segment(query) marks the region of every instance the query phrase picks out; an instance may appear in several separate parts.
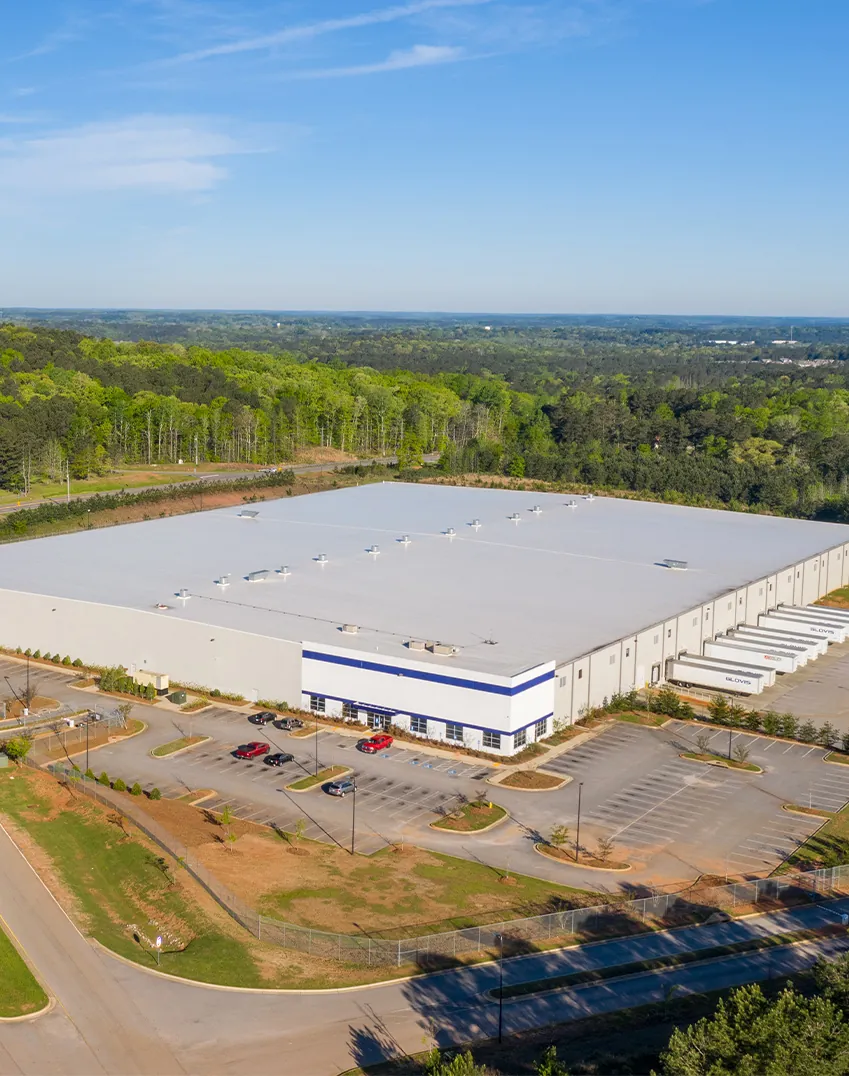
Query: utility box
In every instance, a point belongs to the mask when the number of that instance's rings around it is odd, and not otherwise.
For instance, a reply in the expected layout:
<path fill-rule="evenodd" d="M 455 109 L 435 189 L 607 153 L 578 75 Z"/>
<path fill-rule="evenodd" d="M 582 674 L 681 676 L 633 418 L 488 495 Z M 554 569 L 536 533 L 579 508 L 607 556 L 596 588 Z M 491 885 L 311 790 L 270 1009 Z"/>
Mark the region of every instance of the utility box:
<path fill-rule="evenodd" d="M 174 704 L 181 705 L 185 704 L 187 701 L 187 695 L 185 691 L 179 690 L 171 693 L 168 697 L 170 702 Z"/>
<path fill-rule="evenodd" d="M 168 694 L 169 686 L 169 675 L 145 670 L 139 670 L 134 675 L 134 682 L 142 686 L 153 686 L 157 695 L 163 696 Z"/>

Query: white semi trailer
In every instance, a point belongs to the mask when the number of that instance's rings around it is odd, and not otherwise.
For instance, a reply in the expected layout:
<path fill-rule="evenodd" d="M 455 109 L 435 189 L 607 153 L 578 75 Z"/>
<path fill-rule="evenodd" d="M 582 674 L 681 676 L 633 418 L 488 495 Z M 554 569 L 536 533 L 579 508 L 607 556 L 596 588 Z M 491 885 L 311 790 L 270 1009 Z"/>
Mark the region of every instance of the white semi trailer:
<path fill-rule="evenodd" d="M 706 688 L 743 695 L 760 694 L 764 688 L 764 679 L 759 673 L 725 669 L 700 663 L 696 660 L 685 660 L 681 658 L 667 660 L 666 671 L 666 681 L 683 686 Z"/>
<path fill-rule="evenodd" d="M 703 651 L 706 656 L 722 658 L 738 659 L 757 664 L 764 662 L 774 667 L 777 673 L 791 673 L 796 671 L 797 667 L 796 656 L 790 652 L 774 650 L 766 647 L 758 648 L 757 642 L 749 642 L 721 637 L 714 640 L 706 640 L 703 646 Z"/>
<path fill-rule="evenodd" d="M 827 639 L 830 642 L 836 643 L 845 641 L 846 632 L 845 628 L 803 618 L 793 617 L 788 614 L 776 612 L 766 614 L 759 614 L 758 619 L 759 626 L 783 628 L 791 629 L 797 634 L 808 635 Z"/>
<path fill-rule="evenodd" d="M 797 667 L 805 666 L 809 660 L 813 660 L 818 656 L 818 652 L 800 642 L 790 641 L 785 638 L 769 634 L 765 628 L 761 633 L 756 630 L 746 631 L 739 629 L 733 629 L 721 637 L 735 640 L 750 646 L 761 646 L 781 652 L 791 653 L 796 659 Z"/>
<path fill-rule="evenodd" d="M 802 634 L 798 634 L 791 629 L 789 631 L 763 626 L 755 626 L 743 625 L 738 628 L 732 629 L 732 634 L 763 637 L 803 646 L 807 649 L 812 660 L 818 656 L 827 652 L 828 640 L 823 638 Z"/>
<path fill-rule="evenodd" d="M 807 610 L 819 613 L 824 613 L 831 618 L 836 618 L 842 621 L 849 623 L 849 609 L 843 609 L 830 606 L 809 606 L 801 607 Z"/>
<path fill-rule="evenodd" d="M 679 655 L 681 660 L 698 662 L 698 663 L 724 669 L 739 670 L 761 674 L 763 678 L 765 687 L 774 686 L 776 675 L 775 668 L 762 662 L 756 663 L 743 659 L 729 658 L 720 658 L 684 652 Z"/>
<path fill-rule="evenodd" d="M 830 624 L 849 629 L 849 621 L 838 616 L 832 615 L 831 610 L 806 607 L 798 607 L 778 606 L 776 613 L 789 615 L 801 619 Z"/>

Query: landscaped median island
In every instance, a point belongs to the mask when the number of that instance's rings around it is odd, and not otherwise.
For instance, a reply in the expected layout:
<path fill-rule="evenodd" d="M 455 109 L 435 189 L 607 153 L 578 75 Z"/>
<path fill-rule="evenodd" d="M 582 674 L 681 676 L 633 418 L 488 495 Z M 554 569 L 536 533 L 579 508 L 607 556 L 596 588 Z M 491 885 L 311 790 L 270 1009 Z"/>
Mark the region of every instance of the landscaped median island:
<path fill-rule="evenodd" d="M 505 819 L 508 813 L 504 807 L 484 801 L 464 804 L 461 808 L 430 824 L 432 829 L 466 834 L 486 831 Z"/>
<path fill-rule="evenodd" d="M 537 792 L 557 790 L 571 781 L 571 777 L 551 774 L 537 770 L 516 770 L 501 778 L 490 783 L 520 791 L 533 791 Z"/>
<path fill-rule="evenodd" d="M 772 948 L 796 944 L 846 932 L 846 929 L 835 924 L 820 928 L 801 929 L 782 934 L 754 937 L 740 942 L 712 946 L 651 959 L 595 969 L 578 970 L 555 977 L 510 985 L 504 988 L 503 996 L 505 1000 L 587 984 L 605 981 L 652 971 L 657 971 L 744 953 L 753 953 Z M 489 991 L 491 998 L 499 998 L 499 988 Z"/>
<path fill-rule="evenodd" d="M 849 765 L 849 755 L 840 752 L 830 751 L 824 756 L 823 761 L 829 763 L 845 765 Z"/>
<path fill-rule="evenodd" d="M 783 809 L 789 812 L 827 819 L 833 817 L 833 813 L 825 810 L 789 803 L 784 803 Z"/>
<path fill-rule="evenodd" d="M 336 765 L 322 769 L 316 774 L 306 776 L 285 786 L 286 790 L 297 792 L 307 791 L 352 772 L 350 767 Z"/>
<path fill-rule="evenodd" d="M 546 857 L 569 866 L 599 870 L 618 872 L 630 871 L 631 867 L 629 863 L 611 860 L 610 855 L 612 848 L 612 842 L 596 855 L 581 847 L 579 858 L 576 860 L 574 847 L 570 848 L 550 842 L 539 841 L 533 846 L 536 851 Z"/>
<path fill-rule="evenodd" d="M 682 752 L 679 757 L 688 760 L 741 771 L 759 774 L 764 772 L 760 766 L 750 762 L 727 758 L 708 752 Z"/>
<path fill-rule="evenodd" d="M 155 748 L 150 752 L 151 756 L 157 758 L 167 757 L 181 751 L 189 749 L 212 739 L 212 736 L 198 736 L 182 737 L 166 743 Z"/>
<path fill-rule="evenodd" d="M 0 928 L 0 1020 L 24 1016 L 39 1012 L 48 1004 L 48 997 L 7 935 Z"/>

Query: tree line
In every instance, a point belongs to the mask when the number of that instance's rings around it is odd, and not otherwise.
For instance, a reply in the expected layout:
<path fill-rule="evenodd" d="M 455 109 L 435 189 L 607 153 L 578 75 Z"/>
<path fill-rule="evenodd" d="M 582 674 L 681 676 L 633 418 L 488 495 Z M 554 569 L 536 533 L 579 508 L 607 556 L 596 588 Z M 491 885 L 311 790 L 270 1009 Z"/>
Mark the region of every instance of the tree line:
<path fill-rule="evenodd" d="M 680 346 L 674 342 L 651 349 L 659 361 L 647 369 L 645 342 L 610 341 L 611 329 L 580 345 L 603 352 L 617 367 L 613 373 L 581 366 L 550 368 L 553 327 L 526 328 L 512 341 L 505 327 L 497 341 L 467 339 L 462 345 L 501 354 L 505 372 L 464 370 L 460 344 L 431 331 L 395 330 L 393 370 L 348 363 L 361 340 L 344 336 L 296 351 L 275 353 L 84 337 L 70 330 L 0 326 L 0 488 L 27 492 L 35 481 L 100 475 L 128 464 L 157 465 L 181 461 L 280 464 L 315 446 L 362 456 L 398 454 L 403 468 L 417 465 L 425 453 L 439 452 L 443 472 L 493 474 L 643 493 L 669 500 L 765 510 L 805 517 L 849 518 L 849 381 L 843 365 L 801 369 L 673 358 Z M 432 357 L 431 371 L 413 372 L 418 354 Z"/>

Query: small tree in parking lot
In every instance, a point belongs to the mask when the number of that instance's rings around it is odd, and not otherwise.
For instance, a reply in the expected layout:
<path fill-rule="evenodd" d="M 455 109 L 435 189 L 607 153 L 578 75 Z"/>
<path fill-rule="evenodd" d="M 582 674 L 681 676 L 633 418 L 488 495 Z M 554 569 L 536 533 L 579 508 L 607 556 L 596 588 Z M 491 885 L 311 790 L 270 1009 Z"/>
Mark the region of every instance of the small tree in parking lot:
<path fill-rule="evenodd" d="M 709 748 L 711 737 L 709 733 L 702 731 L 695 738 L 696 745 L 700 753 L 705 754 L 710 753 Z"/>
<path fill-rule="evenodd" d="M 804 722 L 799 728 L 796 735 L 797 739 L 804 743 L 812 743 L 816 740 L 817 734 L 817 728 L 810 719 Z"/>
<path fill-rule="evenodd" d="M 849 732 L 842 735 L 841 742 L 841 750 L 845 753 L 849 753 Z"/>
<path fill-rule="evenodd" d="M 710 720 L 719 724 L 727 724 L 729 720 L 729 712 L 730 708 L 728 702 L 723 695 L 713 696 L 708 706 Z"/>
<path fill-rule="evenodd" d="M 817 742 L 824 747 L 830 748 L 834 745 L 838 738 L 838 732 L 829 721 L 825 721 L 819 728 L 816 738 Z"/>
<path fill-rule="evenodd" d="M 568 826 L 564 825 L 558 825 L 552 829 L 549 839 L 550 844 L 559 850 L 570 841 L 570 830 Z"/>
<path fill-rule="evenodd" d="M 779 716 L 779 723 L 780 735 L 789 739 L 796 739 L 799 726 L 798 718 L 793 714 L 788 712 Z"/>
<path fill-rule="evenodd" d="M 614 838 L 601 836 L 596 840 L 596 858 L 604 864 L 608 861 L 612 853 L 614 846 Z"/>
<path fill-rule="evenodd" d="M 750 753 L 748 749 L 741 744 L 736 746 L 733 750 L 734 757 L 739 764 L 744 764 L 748 761 Z"/>
<path fill-rule="evenodd" d="M 761 726 L 761 714 L 756 710 L 749 710 L 746 714 L 743 723 L 747 730 L 754 732 L 759 731 Z"/>

